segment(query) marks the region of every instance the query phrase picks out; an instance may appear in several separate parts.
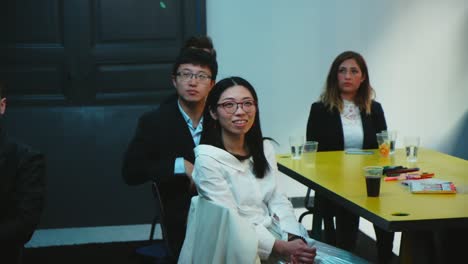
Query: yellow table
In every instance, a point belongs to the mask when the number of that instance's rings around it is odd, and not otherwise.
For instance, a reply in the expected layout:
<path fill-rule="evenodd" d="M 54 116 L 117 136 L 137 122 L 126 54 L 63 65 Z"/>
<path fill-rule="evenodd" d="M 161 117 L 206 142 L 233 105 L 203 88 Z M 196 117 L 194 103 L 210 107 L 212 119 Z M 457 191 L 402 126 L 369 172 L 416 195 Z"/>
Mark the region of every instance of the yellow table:
<path fill-rule="evenodd" d="M 347 154 L 343 151 L 319 152 L 314 165 L 307 164 L 304 160 L 292 160 L 289 155 L 277 155 L 279 170 L 316 191 L 324 195 L 362 217 L 388 231 L 401 231 L 403 235 L 400 256 L 408 249 L 405 245 L 417 243 L 415 235 L 420 231 L 436 230 L 451 227 L 461 227 L 468 228 L 468 161 L 425 148 L 419 150 L 418 163 L 407 164 L 404 149 L 397 149 L 395 155 L 388 158 L 381 158 L 376 150 L 373 155 L 355 155 Z M 380 197 L 367 197 L 365 181 L 362 168 L 370 165 L 400 165 L 410 167 L 419 167 L 423 172 L 435 172 L 435 178 L 453 181 L 459 190 L 458 194 L 413 194 L 399 181 L 381 182 Z"/>

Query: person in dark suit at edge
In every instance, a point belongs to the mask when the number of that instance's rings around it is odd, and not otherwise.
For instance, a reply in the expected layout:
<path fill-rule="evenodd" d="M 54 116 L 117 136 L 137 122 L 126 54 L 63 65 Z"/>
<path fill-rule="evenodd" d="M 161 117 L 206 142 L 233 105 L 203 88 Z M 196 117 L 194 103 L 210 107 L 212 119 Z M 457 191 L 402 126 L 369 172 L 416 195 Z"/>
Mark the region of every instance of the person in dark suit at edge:
<path fill-rule="evenodd" d="M 172 73 L 172 81 L 177 93 L 177 100 L 167 100 L 156 109 L 143 114 L 140 118 L 134 136 L 130 142 L 124 156 L 122 172 L 125 182 L 130 185 L 142 184 L 153 180 L 157 182 L 160 193 L 165 215 L 163 220 L 166 228 L 168 243 L 173 256 L 177 260 L 185 236 L 186 224 L 191 197 L 197 194 L 191 176 L 193 170 L 194 156 L 193 149 L 199 142 L 203 126 L 203 120 L 202 116 L 206 98 L 215 83 L 218 68 L 216 57 L 202 48 L 189 48 L 182 49 L 173 66 Z"/>
<path fill-rule="evenodd" d="M 44 155 L 34 150 L 28 146 L 15 141 L 7 135 L 3 117 L 6 110 L 6 84 L 0 82 L 0 253 L 0 263 L 22 263 L 22 258 L 24 246 L 31 238 L 39 223 L 44 206 L 45 200 L 45 176 L 46 172 Z"/>
<path fill-rule="evenodd" d="M 345 51 L 336 57 L 328 74 L 324 90 L 319 101 L 312 104 L 308 120 L 306 133 L 307 141 L 318 141 L 318 151 L 329 151 L 344 150 L 349 148 L 368 149 L 374 149 L 378 147 L 376 134 L 387 129 L 385 117 L 381 104 L 373 100 L 375 93 L 370 83 L 368 70 L 364 58 L 358 53 L 351 51 Z M 359 217 L 334 203 L 322 195 L 315 193 L 315 200 L 316 206 L 321 208 L 324 219 L 335 217 L 336 221 L 336 230 L 326 226 L 324 234 L 324 242 L 335 245 L 349 251 L 353 251 L 356 245 L 359 223 Z M 386 263 L 391 259 L 394 233 L 387 232 L 374 225 L 374 229 L 377 237 L 378 257 L 380 263 Z"/>

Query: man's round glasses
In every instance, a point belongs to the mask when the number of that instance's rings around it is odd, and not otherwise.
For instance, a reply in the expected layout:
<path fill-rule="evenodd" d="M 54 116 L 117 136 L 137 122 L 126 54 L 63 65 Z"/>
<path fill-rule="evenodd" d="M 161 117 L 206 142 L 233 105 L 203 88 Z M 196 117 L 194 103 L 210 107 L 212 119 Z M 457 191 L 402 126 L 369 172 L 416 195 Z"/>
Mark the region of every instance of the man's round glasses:
<path fill-rule="evenodd" d="M 188 81 L 194 78 L 202 82 L 207 82 L 205 81 L 211 80 L 211 76 L 207 74 L 201 73 L 183 72 L 178 72 L 176 75 L 180 77 L 183 81 Z"/>
<path fill-rule="evenodd" d="M 252 100 L 250 100 L 237 103 L 239 102 L 230 101 L 217 104 L 218 108 L 220 106 L 222 106 L 224 110 L 228 113 L 232 114 L 236 112 L 240 106 L 242 108 L 244 112 L 248 113 L 253 112 L 256 108 L 256 102 Z"/>

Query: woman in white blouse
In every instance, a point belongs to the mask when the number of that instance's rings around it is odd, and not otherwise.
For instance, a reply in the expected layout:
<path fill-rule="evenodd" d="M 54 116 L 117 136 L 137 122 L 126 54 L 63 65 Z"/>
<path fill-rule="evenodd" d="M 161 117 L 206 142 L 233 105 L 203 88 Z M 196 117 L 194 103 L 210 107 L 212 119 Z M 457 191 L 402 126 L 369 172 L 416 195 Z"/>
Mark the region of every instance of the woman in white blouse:
<path fill-rule="evenodd" d="M 258 255 L 262 261 L 275 262 L 282 260 L 290 260 L 294 263 L 314 263 L 315 257 L 322 259 L 329 257 L 344 263 L 364 262 L 349 253 L 313 240 L 309 238 L 305 229 L 297 220 L 290 202 L 285 195 L 277 189 L 277 177 L 278 173 L 274 150 L 270 140 L 264 139 L 261 133 L 257 94 L 251 84 L 240 77 L 231 77 L 219 81 L 213 88 L 208 97 L 205 109 L 202 138 L 199 146 L 194 149 L 196 157 L 193 174 L 193 179 L 196 185 L 200 196 L 221 205 L 235 210 L 243 218 L 253 225 L 258 239 Z M 331 251 L 333 256 L 329 255 Z"/>

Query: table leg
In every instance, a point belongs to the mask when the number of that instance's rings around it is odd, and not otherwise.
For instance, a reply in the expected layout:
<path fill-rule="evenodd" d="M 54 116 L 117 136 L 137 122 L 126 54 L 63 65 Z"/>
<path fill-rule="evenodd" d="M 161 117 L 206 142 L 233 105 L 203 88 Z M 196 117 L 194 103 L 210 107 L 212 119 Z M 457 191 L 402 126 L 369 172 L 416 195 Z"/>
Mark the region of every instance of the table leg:
<path fill-rule="evenodd" d="M 316 211 L 313 215 L 312 228 L 311 237 L 316 240 L 322 241 L 322 219 L 321 215 L 317 212 Z"/>
<path fill-rule="evenodd" d="M 415 232 L 402 232 L 402 235 L 400 247 L 400 263 L 405 264 L 409 263 L 414 264 L 424 264 L 437 263 L 437 258 L 434 244 L 433 239 L 433 233 L 430 231 L 417 231 Z"/>

